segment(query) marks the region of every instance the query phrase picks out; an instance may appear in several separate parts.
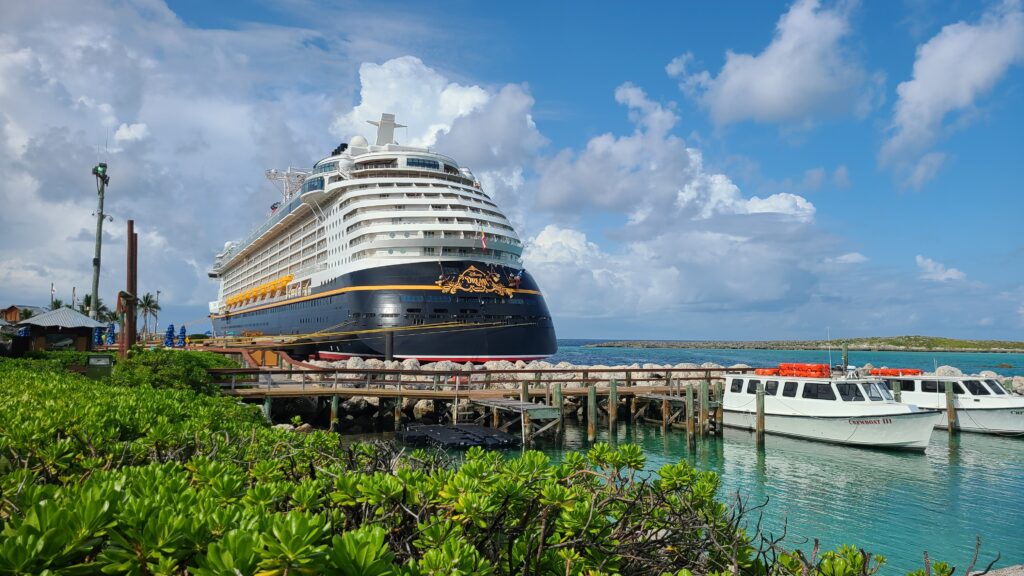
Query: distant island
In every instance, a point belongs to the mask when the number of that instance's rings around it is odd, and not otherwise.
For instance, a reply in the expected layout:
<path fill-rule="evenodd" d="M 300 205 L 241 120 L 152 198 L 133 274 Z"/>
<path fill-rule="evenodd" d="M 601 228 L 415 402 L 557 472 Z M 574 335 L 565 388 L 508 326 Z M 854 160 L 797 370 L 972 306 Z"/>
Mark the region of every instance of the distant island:
<path fill-rule="evenodd" d="M 1014 341 L 982 340 L 968 340 L 938 337 L 920 336 L 895 336 L 893 337 L 874 337 L 825 340 L 729 341 L 612 341 L 588 344 L 584 347 L 643 348 L 674 348 L 693 349 L 700 348 L 733 349 L 794 350 L 840 348 L 846 344 L 850 350 L 863 351 L 959 352 L 1024 353 L 1024 342 Z"/>

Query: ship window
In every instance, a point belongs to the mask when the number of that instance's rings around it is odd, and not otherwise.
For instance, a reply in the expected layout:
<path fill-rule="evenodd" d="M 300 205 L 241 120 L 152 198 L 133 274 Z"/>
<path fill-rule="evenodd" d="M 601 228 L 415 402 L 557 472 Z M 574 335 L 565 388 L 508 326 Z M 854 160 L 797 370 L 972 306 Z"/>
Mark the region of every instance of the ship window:
<path fill-rule="evenodd" d="M 448 309 L 444 308 L 434 308 L 433 311 L 437 314 L 444 314 L 448 313 Z"/>
<path fill-rule="evenodd" d="M 967 380 L 962 383 L 972 394 L 977 396 L 984 395 L 991 395 L 990 391 L 978 380 Z"/>
<path fill-rule="evenodd" d="M 939 382 L 935 381 L 926 380 L 921 382 L 921 392 L 938 392 L 939 388 Z M 942 388 L 944 392 L 944 385 Z"/>
<path fill-rule="evenodd" d="M 865 399 L 857 383 L 837 383 L 836 386 L 838 390 L 839 394 L 843 401 L 864 401 Z M 874 392 L 877 396 L 877 391 Z"/>
<path fill-rule="evenodd" d="M 798 383 L 790 381 L 784 383 L 783 396 L 790 397 L 795 397 L 796 395 Z"/>
<path fill-rule="evenodd" d="M 440 164 L 436 161 L 418 158 L 407 158 L 406 163 L 407 167 L 430 168 L 436 170 L 440 168 Z"/>
<path fill-rule="evenodd" d="M 760 380 L 748 380 L 747 391 L 746 389 L 747 394 L 756 394 L 757 387 L 760 383 Z"/>
<path fill-rule="evenodd" d="M 1006 395 L 1007 393 L 1000 383 L 998 381 L 989 379 L 991 380 L 985 380 L 985 382 L 992 390 L 995 394 L 1000 395 Z"/>
<path fill-rule="evenodd" d="M 885 389 L 884 384 L 878 383 L 879 384 L 871 383 L 864 383 L 864 389 L 866 392 L 869 399 L 873 401 L 879 401 L 883 400 L 882 393 L 879 391 Z"/>
<path fill-rule="evenodd" d="M 802 397 L 808 399 L 835 400 L 836 398 L 834 391 L 829 383 L 805 382 L 803 388 Z"/>
<path fill-rule="evenodd" d="M 406 311 L 407 313 L 416 314 L 421 313 L 422 310 L 419 308 L 407 308 Z"/>
<path fill-rule="evenodd" d="M 768 395 L 775 396 L 777 392 L 778 386 L 778 381 L 767 381 L 765 387 L 765 393 Z"/>
<path fill-rule="evenodd" d="M 730 388 L 730 392 L 736 393 L 741 392 L 743 384 L 743 379 L 733 379 Z"/>

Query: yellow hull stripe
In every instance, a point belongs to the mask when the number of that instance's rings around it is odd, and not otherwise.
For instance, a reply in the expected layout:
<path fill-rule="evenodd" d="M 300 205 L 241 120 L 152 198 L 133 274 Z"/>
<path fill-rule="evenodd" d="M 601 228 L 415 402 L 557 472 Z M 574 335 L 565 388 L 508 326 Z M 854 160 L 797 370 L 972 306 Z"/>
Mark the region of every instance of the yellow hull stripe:
<path fill-rule="evenodd" d="M 404 290 L 435 291 L 441 291 L 443 287 L 435 285 L 373 285 L 371 286 L 356 286 L 346 287 L 315 294 L 254 307 L 218 315 L 211 313 L 210 318 L 221 318 L 302 302 L 350 292 L 365 291 Z M 523 294 L 540 295 L 541 291 L 524 289 L 513 289 L 514 293 Z M 471 295 L 475 293 L 466 292 Z"/>

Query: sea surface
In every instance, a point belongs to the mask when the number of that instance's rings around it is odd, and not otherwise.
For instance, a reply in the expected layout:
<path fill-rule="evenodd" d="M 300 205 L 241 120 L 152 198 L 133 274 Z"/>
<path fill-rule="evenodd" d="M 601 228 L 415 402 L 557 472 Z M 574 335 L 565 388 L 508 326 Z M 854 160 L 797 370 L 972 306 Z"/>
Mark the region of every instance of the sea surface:
<path fill-rule="evenodd" d="M 555 363 L 565 361 L 575 364 L 592 365 L 627 365 L 635 363 L 646 363 L 667 364 L 711 362 L 726 366 L 741 363 L 756 367 L 774 366 L 781 362 L 805 362 L 837 364 L 841 358 L 841 350 L 835 349 L 830 353 L 825 350 L 745 350 L 721 349 L 591 348 L 584 345 L 602 342 L 599 340 L 566 340 L 558 340 L 559 351 L 547 361 Z M 849 356 L 850 363 L 859 366 L 869 363 L 876 367 L 882 366 L 931 370 L 936 366 L 949 365 L 959 368 L 966 373 L 975 373 L 985 370 L 991 370 L 1004 376 L 1024 375 L 1024 354 L 1016 353 L 918 352 L 850 351 Z"/>
<path fill-rule="evenodd" d="M 722 438 L 709 438 L 690 451 L 683 431 L 671 430 L 664 434 L 657 425 L 629 425 L 620 423 L 614 441 L 641 444 L 647 459 L 646 469 L 653 473 L 662 465 L 685 459 L 699 469 L 716 471 L 722 479 L 718 499 L 730 505 L 740 493 L 750 507 L 763 504 L 763 532 L 781 535 L 786 530 L 786 547 L 802 549 L 809 555 L 816 537 L 824 550 L 850 543 L 888 558 L 882 575 L 899 575 L 923 567 L 922 553 L 958 566 L 957 574 L 963 574 L 973 554 L 976 535 L 982 540 L 978 571 L 1000 552 L 998 567 L 1024 563 L 1024 438 L 1008 438 L 964 433 L 951 437 L 944 431 L 935 431 L 926 453 L 897 452 L 840 446 L 767 435 L 764 450 L 758 450 L 750 432 L 726 429 Z M 558 460 L 567 452 L 588 450 L 584 428 L 568 423 L 565 437 L 560 445 L 549 439 L 534 446 Z M 609 433 L 606 426 L 599 432 L 597 441 L 609 442 Z M 757 523 L 757 516 L 750 516 L 750 529 Z"/>

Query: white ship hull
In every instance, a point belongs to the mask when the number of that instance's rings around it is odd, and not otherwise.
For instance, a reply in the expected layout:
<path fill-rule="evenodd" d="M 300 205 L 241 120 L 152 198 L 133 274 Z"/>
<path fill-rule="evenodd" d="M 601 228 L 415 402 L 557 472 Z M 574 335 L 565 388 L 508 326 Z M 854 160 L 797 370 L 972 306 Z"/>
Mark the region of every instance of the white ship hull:
<path fill-rule="evenodd" d="M 791 415 L 765 414 L 765 432 L 773 434 L 846 445 L 894 449 L 923 450 L 928 446 L 933 429 L 942 415 L 934 410 L 919 412 L 870 416 L 818 417 Z M 751 430 L 755 429 L 756 413 L 745 411 L 724 410 L 724 426 Z"/>
<path fill-rule="evenodd" d="M 1024 435 L 1024 406 L 1018 407 L 974 409 L 957 409 L 957 428 L 963 431 L 1004 435 Z M 943 415 L 937 426 L 942 429 L 947 429 L 947 422 L 946 411 L 942 410 Z"/>

